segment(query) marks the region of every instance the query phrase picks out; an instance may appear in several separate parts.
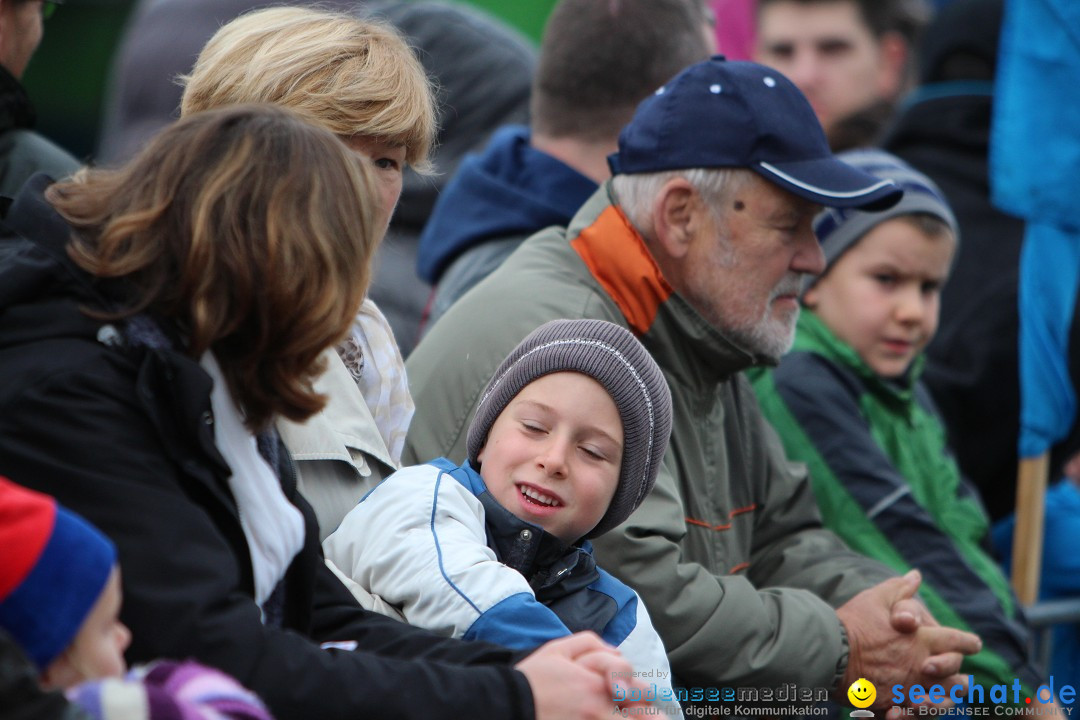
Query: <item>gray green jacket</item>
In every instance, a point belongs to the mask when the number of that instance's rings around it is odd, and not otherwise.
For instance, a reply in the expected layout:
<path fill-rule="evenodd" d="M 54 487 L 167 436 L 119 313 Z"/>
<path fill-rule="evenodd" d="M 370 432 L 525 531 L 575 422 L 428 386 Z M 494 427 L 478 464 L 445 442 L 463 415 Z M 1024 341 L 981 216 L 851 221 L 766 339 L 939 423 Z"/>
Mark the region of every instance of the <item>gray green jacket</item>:
<path fill-rule="evenodd" d="M 439 456 L 464 459 L 466 430 L 478 398 L 497 365 L 527 333 L 545 321 L 558 318 L 601 318 L 632 329 L 657 360 L 671 388 L 674 408 L 673 437 L 655 488 L 638 511 L 618 528 L 594 541 L 599 563 L 640 593 L 666 646 L 677 683 L 687 687 L 779 686 L 792 681 L 803 687 L 831 687 L 843 643 L 834 607 L 892 574 L 879 564 L 849 551 L 834 534 L 822 528 L 805 470 L 787 462 L 775 433 L 765 423 L 742 371 L 757 360 L 727 341 L 666 284 L 638 234 L 611 202 L 609 184 L 603 185 L 574 217 L 568 230 L 549 228 L 528 239 L 502 266 L 450 309 L 408 359 L 407 368 L 417 408 L 406 444 L 404 463 Z"/>

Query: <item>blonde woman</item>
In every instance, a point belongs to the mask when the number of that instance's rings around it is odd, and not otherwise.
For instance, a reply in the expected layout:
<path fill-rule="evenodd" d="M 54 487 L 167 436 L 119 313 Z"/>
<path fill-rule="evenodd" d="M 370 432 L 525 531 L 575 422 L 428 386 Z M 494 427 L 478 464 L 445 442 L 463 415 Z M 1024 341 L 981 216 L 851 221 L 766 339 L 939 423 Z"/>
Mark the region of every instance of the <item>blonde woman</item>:
<path fill-rule="evenodd" d="M 276 7 L 248 13 L 224 25 L 207 43 L 186 79 L 181 106 L 182 115 L 244 102 L 268 102 L 288 107 L 313 123 L 328 129 L 370 166 L 378 183 L 377 225 L 380 232 L 386 229 L 402 189 L 402 174 L 406 164 L 424 173 L 429 169 L 428 157 L 436 129 L 434 97 L 423 67 L 398 33 L 391 27 L 339 13 L 308 8 Z M 315 386 L 331 399 L 324 411 L 302 424 L 282 418 L 277 427 L 297 464 L 300 489 L 315 509 L 323 539 L 367 491 L 398 467 L 404 438 L 414 407 L 408 391 L 403 361 L 388 323 L 373 302 L 366 301 L 343 342 L 325 353 L 326 370 Z"/>

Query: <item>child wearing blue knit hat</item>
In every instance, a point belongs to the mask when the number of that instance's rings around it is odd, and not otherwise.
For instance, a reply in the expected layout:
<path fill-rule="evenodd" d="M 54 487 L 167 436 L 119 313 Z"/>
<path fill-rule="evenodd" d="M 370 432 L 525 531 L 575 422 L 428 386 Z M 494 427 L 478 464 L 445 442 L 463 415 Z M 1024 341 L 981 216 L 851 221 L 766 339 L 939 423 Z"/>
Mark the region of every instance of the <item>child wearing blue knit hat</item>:
<path fill-rule="evenodd" d="M 905 191 L 902 199 L 888 210 L 877 212 L 829 207 L 815 218 L 814 228 L 825 256 L 827 266 L 821 276 L 807 276 L 802 295 L 803 305 L 856 353 L 873 372 L 888 379 L 903 376 L 933 337 L 937 327 L 941 289 L 947 277 L 959 238 L 956 221 L 944 197 L 930 179 L 884 151 L 864 150 L 841 154 L 846 163 L 879 177 L 893 181 Z"/>
<path fill-rule="evenodd" d="M 832 208 L 819 214 L 813 224 L 827 262 L 823 274 L 805 281 L 794 347 L 774 370 L 756 372 L 753 382 L 765 415 L 779 433 L 790 458 L 807 463 L 824 522 L 853 549 L 886 564 L 901 574 L 916 568 L 924 575 L 920 593 L 934 617 L 943 623 L 975 632 L 983 639 L 983 651 L 964 659 L 961 671 L 985 687 L 1021 681 L 1028 695 L 1044 680 L 1029 654 L 1029 633 L 1006 578 L 985 548 L 989 521 L 975 487 L 962 477 L 949 451 L 942 421 L 920 376 L 925 362 L 923 352 L 937 329 L 940 295 L 959 242 L 956 220 L 943 195 L 930 179 L 892 155 L 874 149 L 839 154 L 842 161 L 897 184 L 905 193 L 897 204 L 881 213 Z"/>
<path fill-rule="evenodd" d="M 261 701 L 228 676 L 194 662 L 161 661 L 126 672 L 125 651 L 131 640 L 130 630 L 120 621 L 121 593 L 120 573 L 115 546 L 101 532 L 77 515 L 58 505 L 52 497 L 24 488 L 0 476 L 0 629 L 7 633 L 31 663 L 43 690 L 65 690 L 69 698 L 96 720 L 272 720 Z"/>
<path fill-rule="evenodd" d="M 0 477 L 0 547 L 4 548 L 0 564 L 0 626 L 9 633 L 37 668 L 46 687 L 67 688 L 83 680 L 122 675 L 126 668 L 123 656 L 132 636 L 119 619 L 121 589 L 116 551 L 112 543 L 80 517 L 57 505 L 53 498 L 25 489 Z"/>

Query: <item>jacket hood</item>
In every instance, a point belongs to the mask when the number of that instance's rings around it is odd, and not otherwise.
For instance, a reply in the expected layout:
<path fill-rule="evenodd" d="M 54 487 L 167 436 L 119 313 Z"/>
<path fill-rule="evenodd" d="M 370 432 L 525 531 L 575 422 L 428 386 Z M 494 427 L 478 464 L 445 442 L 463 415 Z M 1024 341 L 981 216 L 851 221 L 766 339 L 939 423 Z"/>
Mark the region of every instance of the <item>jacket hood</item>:
<path fill-rule="evenodd" d="M 466 157 L 458 173 L 442 193 L 420 238 L 417 267 L 418 274 L 429 283 L 437 283 L 447 266 L 464 251 L 489 239 L 517 235 L 528 235 L 550 225 L 565 226 L 597 186 L 593 181 L 550 156 L 529 146 L 529 129 L 523 126 L 507 126 L 496 133 L 483 154 Z"/>
<path fill-rule="evenodd" d="M 995 76 L 1004 14 L 1005 0 L 953 0 L 938 11 L 922 34 L 917 53 L 920 86 L 935 83 L 959 80 L 990 80 Z"/>

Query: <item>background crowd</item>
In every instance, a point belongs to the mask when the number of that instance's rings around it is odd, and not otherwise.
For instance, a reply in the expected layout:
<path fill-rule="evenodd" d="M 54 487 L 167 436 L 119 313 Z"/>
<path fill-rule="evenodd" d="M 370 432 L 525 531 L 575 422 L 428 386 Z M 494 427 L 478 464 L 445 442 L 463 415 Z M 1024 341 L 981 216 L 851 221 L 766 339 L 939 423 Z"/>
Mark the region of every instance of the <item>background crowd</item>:
<path fill-rule="evenodd" d="M 1043 682 L 1079 685 L 1080 624 L 1066 611 L 1045 666 L 1008 573 L 1029 565 L 1012 554 L 1014 533 L 1031 543 L 1031 497 L 1044 599 L 1080 593 L 1071 547 L 1080 533 L 1074 318 L 1080 283 L 1080 231 L 1069 208 L 1080 138 L 1060 119 L 1080 110 L 1068 70 L 1080 68 L 1080 14 L 1063 0 L 561 0 L 520 7 L 519 26 L 463 2 L 140 0 L 114 46 L 100 136 L 92 148 L 67 147 L 39 127 L 27 71 L 63 2 L 0 0 L 0 708 L 13 717 L 204 718 L 464 717 L 581 718 L 644 710 L 628 696 L 662 692 L 655 709 L 670 716 L 710 699 L 687 689 L 796 686 L 823 689 L 828 713 L 843 713 L 849 684 L 866 677 L 880 688 L 875 713 L 888 710 L 886 686 L 1019 684 L 1029 699 Z M 527 36 L 529 11 L 544 16 L 538 45 Z"/>

